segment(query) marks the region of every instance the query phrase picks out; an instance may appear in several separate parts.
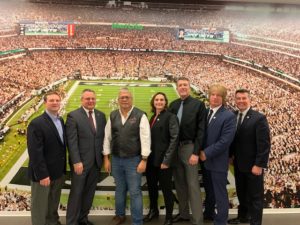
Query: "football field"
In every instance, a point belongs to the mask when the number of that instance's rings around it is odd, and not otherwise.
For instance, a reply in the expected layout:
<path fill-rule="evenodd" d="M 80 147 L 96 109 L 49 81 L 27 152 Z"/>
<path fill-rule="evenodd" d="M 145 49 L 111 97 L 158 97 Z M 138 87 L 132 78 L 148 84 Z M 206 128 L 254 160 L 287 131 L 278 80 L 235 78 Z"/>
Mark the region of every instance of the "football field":
<path fill-rule="evenodd" d="M 66 112 L 69 112 L 79 107 L 81 103 L 80 100 L 81 92 L 85 89 L 91 89 L 95 91 L 97 99 L 96 106 L 97 109 L 105 113 L 107 119 L 111 111 L 118 108 L 117 102 L 117 98 L 119 90 L 123 87 L 125 87 L 129 89 L 133 95 L 133 104 L 137 107 L 146 112 L 148 117 L 152 115 L 151 111 L 150 102 L 153 95 L 158 92 L 163 92 L 168 96 L 169 103 L 178 97 L 175 89 L 172 84 L 160 83 L 139 83 L 141 82 L 133 83 L 123 83 L 86 82 L 80 82 L 75 91 L 71 95 L 67 103 L 66 108 Z"/>
<path fill-rule="evenodd" d="M 66 118 L 67 113 L 81 106 L 81 94 L 84 89 L 91 89 L 95 91 L 97 100 L 96 108 L 104 112 L 108 119 L 110 112 L 118 108 L 117 99 L 119 90 L 123 87 L 125 87 L 129 89 L 133 95 L 133 104 L 137 107 L 146 112 L 148 117 L 150 118 L 152 114 L 151 109 L 150 102 L 153 95 L 158 92 L 163 92 L 168 96 L 169 103 L 178 97 L 178 96 L 173 84 L 169 83 L 157 83 L 141 82 L 137 81 L 133 83 L 131 82 L 101 81 L 94 82 L 80 81 L 81 82 L 76 81 L 68 92 L 63 111 L 63 117 Z M 99 182 L 97 186 L 97 193 L 94 199 L 94 205 L 93 209 L 114 208 L 114 192 L 115 186 L 113 177 L 101 170 Z M 10 169 L 11 177 L 6 184 L 11 187 L 29 190 L 30 184 L 27 175 L 28 158 L 26 157 L 23 162 L 19 162 L 21 158 L 15 163 L 11 162 L 11 165 L 15 165 Z M 68 169 L 61 199 L 62 206 L 65 206 L 67 202 L 69 189 L 70 189 L 70 173 Z M 149 202 L 147 195 L 147 184 L 144 176 L 143 175 L 142 185 L 144 204 L 147 208 Z M 44 109 L 42 107 L 29 119 L 31 120 L 42 113 Z M 229 193 L 232 192 L 232 182 L 229 181 Z M 160 206 L 163 206 L 163 200 L 160 195 L 159 200 Z M 200 184 L 202 187 L 202 179 L 200 179 Z M 199 175 L 199 179 L 201 176 L 201 171 Z M 18 167 L 15 166 L 20 163 Z M 232 178 L 231 173 L 229 177 Z M 24 146 L 24 152 L 26 147 Z"/>
<path fill-rule="evenodd" d="M 157 92 L 163 92 L 167 95 L 169 102 L 177 98 L 177 94 L 172 84 L 160 83 L 146 83 L 138 82 L 134 83 L 118 82 L 82 82 L 76 82 L 73 87 L 69 93 L 68 98 L 63 110 L 64 114 L 63 117 L 66 118 L 67 113 L 71 111 L 76 109 L 81 106 L 81 94 L 84 89 L 91 89 L 95 91 L 97 100 L 96 107 L 98 109 L 105 113 L 106 117 L 108 118 L 111 111 L 118 108 L 117 99 L 118 93 L 121 88 L 124 87 L 128 88 L 133 94 L 133 104 L 137 107 L 146 112 L 148 117 L 150 118 L 152 114 L 150 104 L 151 99 L 153 95 Z M 29 185 L 29 181 L 27 175 L 28 159 L 24 160 L 26 161 L 21 162 L 19 167 L 9 171 L 10 178 L 6 180 L 5 184 L 24 185 Z M 37 116 L 41 114 L 44 110 L 43 105 L 38 111 L 38 112 L 34 114 L 30 120 Z M 114 185 L 110 181 L 105 185 L 110 191 Z M 102 174 L 101 180 L 104 180 L 107 176 L 107 174 Z M 19 163 L 12 162 L 9 164 L 15 166 Z M 69 178 L 69 170 L 67 173 L 67 181 Z M 69 185 L 66 185 L 66 188 L 69 188 Z M 26 144 L 23 149 L 25 150 Z"/>
<path fill-rule="evenodd" d="M 96 108 L 104 112 L 107 118 L 111 111 L 118 108 L 117 101 L 118 92 L 123 86 L 129 89 L 133 95 L 133 104 L 137 107 L 146 112 L 148 117 L 152 116 L 150 102 L 153 95 L 157 92 L 164 92 L 167 96 L 170 102 L 178 97 L 175 89 L 172 84 L 160 83 L 147 83 L 137 82 L 133 83 L 117 82 L 79 82 L 74 84 L 73 91 L 71 91 L 66 103 L 63 117 L 66 118 L 67 113 L 81 106 L 81 94 L 84 89 L 91 89 L 95 91 L 97 100 L 96 104 Z M 94 199 L 94 209 L 105 208 L 113 208 L 114 194 L 114 181 L 110 175 L 102 171 L 100 174 L 100 179 L 97 188 L 97 193 Z M 29 187 L 29 181 L 27 177 L 27 173 L 28 159 L 14 174 L 10 183 L 15 187 L 20 185 Z M 66 179 L 63 193 L 61 197 L 61 202 L 65 207 L 68 197 L 68 191 L 70 187 L 70 172 L 67 171 Z M 145 184 L 145 177 L 143 177 L 142 188 L 144 191 L 148 189 Z M 148 197 L 144 195 L 144 201 L 145 205 L 148 205 Z M 40 109 L 31 119 L 37 116 L 44 111 Z M 159 201 L 161 205 L 163 201 L 160 196 Z"/>

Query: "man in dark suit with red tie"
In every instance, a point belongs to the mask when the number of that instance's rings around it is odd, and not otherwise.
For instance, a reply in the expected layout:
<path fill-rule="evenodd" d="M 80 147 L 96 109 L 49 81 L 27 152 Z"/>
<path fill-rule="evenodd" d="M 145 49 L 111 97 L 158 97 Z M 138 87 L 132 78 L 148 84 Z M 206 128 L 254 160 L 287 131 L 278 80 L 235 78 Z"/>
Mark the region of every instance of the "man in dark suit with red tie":
<path fill-rule="evenodd" d="M 236 112 L 238 121 L 236 134 L 230 150 L 230 154 L 233 159 L 237 195 L 239 200 L 238 217 L 228 221 L 229 224 L 250 223 L 252 225 L 261 225 L 262 223 L 263 208 L 264 180 L 264 168 L 266 168 L 268 163 L 270 148 L 270 132 L 267 120 L 265 116 L 251 108 L 250 93 L 247 89 L 238 89 L 235 94 L 235 100 L 238 111 Z"/>
<path fill-rule="evenodd" d="M 89 211 L 92 205 L 97 183 L 99 179 L 100 171 L 102 164 L 102 155 L 104 134 L 104 130 L 106 123 L 105 115 L 95 108 L 96 102 L 96 96 L 94 91 L 90 89 L 86 89 L 82 91 L 81 100 L 81 107 L 71 112 L 67 115 L 66 128 L 67 141 L 70 159 L 70 165 L 72 174 L 71 181 L 71 188 L 68 203 L 66 220 L 67 218 L 67 225 L 93 225 L 88 219 Z"/>
<path fill-rule="evenodd" d="M 61 98 L 58 92 L 47 92 L 44 97 L 45 112 L 41 115 L 31 121 L 28 127 L 27 134 L 27 143 L 29 158 L 29 166 L 28 170 L 31 183 L 31 217 L 32 225 L 43 225 L 47 224 L 56 225 L 60 225 L 59 216 L 57 211 L 59 204 L 66 166 L 66 147 L 64 123 L 62 119 L 58 114 L 60 108 Z"/>

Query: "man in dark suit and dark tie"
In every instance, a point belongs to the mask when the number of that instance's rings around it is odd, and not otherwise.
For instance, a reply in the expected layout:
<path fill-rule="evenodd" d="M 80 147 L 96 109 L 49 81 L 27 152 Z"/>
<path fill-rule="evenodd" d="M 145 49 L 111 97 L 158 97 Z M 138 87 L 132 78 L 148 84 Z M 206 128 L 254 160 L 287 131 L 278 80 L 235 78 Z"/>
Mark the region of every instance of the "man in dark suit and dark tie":
<path fill-rule="evenodd" d="M 229 155 L 229 148 L 235 134 L 236 126 L 236 119 L 235 115 L 224 107 L 226 100 L 227 91 L 225 87 L 217 84 L 211 86 L 208 91 L 209 97 L 209 104 L 210 108 L 207 120 L 207 126 L 204 144 L 204 150 L 200 152 L 200 158 L 204 163 L 205 170 L 203 175 L 206 194 L 205 205 L 205 214 L 214 220 L 214 225 L 226 225 L 228 217 L 229 203 L 227 191 L 226 187 L 227 183 L 227 177 L 229 161 L 228 157 Z M 215 205 L 217 210 L 217 214 L 215 214 Z"/>
<path fill-rule="evenodd" d="M 28 170 L 31 183 L 31 215 L 32 225 L 60 225 L 58 211 L 57 213 L 61 194 L 61 190 L 64 180 L 64 175 L 66 167 L 66 149 L 65 140 L 64 123 L 62 119 L 58 114 L 60 108 L 61 98 L 57 92 L 49 92 L 44 95 L 45 112 L 41 115 L 31 121 L 28 127 L 27 134 L 27 144 L 29 156 L 29 166 Z"/>
<path fill-rule="evenodd" d="M 70 159 L 70 165 L 72 173 L 71 182 L 71 187 L 67 209 L 67 225 L 90 225 L 92 224 L 88 219 L 89 211 L 92 205 L 97 183 L 99 179 L 100 171 L 102 163 L 102 155 L 104 134 L 104 130 L 106 122 L 105 115 L 95 108 L 96 100 L 96 96 L 94 90 L 86 89 L 82 91 L 81 100 L 81 107 L 71 112 L 67 115 L 66 128 L 67 140 Z"/>
<path fill-rule="evenodd" d="M 250 93 L 247 89 L 238 89 L 235 94 L 235 102 L 238 109 L 236 113 L 238 119 L 236 135 L 230 149 L 230 154 L 233 158 L 236 187 L 237 194 L 239 202 L 238 211 L 238 217 L 228 221 L 229 224 L 250 223 L 252 225 L 262 225 L 263 205 L 263 197 L 264 191 L 263 180 L 264 168 L 266 168 L 268 163 L 270 148 L 270 132 L 267 119 L 264 115 L 256 111 L 251 108 Z"/>

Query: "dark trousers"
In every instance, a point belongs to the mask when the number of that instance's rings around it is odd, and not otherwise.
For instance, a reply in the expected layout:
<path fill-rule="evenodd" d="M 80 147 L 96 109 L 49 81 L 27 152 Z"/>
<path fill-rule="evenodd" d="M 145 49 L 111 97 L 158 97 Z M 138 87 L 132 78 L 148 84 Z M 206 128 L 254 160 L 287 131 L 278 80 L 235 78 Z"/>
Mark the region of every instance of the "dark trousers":
<path fill-rule="evenodd" d="M 163 193 L 164 200 L 166 209 L 166 219 L 171 219 L 172 217 L 173 210 L 174 200 L 172 189 L 172 168 L 165 169 L 161 169 L 158 167 L 154 167 L 150 162 L 147 164 L 146 175 L 148 188 L 150 203 L 150 209 L 158 210 L 158 193 L 159 191 L 158 182 L 160 186 Z"/>
<path fill-rule="evenodd" d="M 215 216 L 215 196 L 213 191 L 211 190 L 213 186 L 212 183 L 211 174 L 210 176 L 209 170 L 208 172 L 204 166 L 204 163 L 200 163 L 201 167 L 202 175 L 202 179 L 204 187 L 205 192 L 205 196 L 204 205 L 205 205 L 203 214 L 204 216 L 204 218 L 209 218 L 213 219 Z"/>
<path fill-rule="evenodd" d="M 263 205 L 263 196 L 264 192 L 263 179 L 263 174 L 259 176 L 255 176 L 250 172 L 240 172 L 235 166 L 235 177 L 236 189 L 239 202 L 238 211 L 238 217 L 243 218 L 248 218 L 250 215 L 250 225 L 262 225 Z"/>
<path fill-rule="evenodd" d="M 59 179 L 51 181 L 50 186 L 45 187 L 39 184 L 39 182 L 31 182 L 31 217 L 32 225 L 56 225 L 60 224 L 59 220 L 59 216 L 57 211 L 58 209 L 61 194 L 61 190 L 64 180 L 63 176 Z"/>
<path fill-rule="evenodd" d="M 72 171 L 71 184 L 71 188 L 68 201 L 67 210 L 66 221 L 67 219 L 67 225 L 76 225 L 80 222 L 87 222 L 88 218 L 89 211 L 92 205 L 93 200 L 96 189 L 97 183 L 99 179 L 100 171 L 99 167 L 95 164 L 91 168 L 85 169 L 81 175 L 77 175 L 74 171 Z"/>
<path fill-rule="evenodd" d="M 226 187 L 227 181 L 227 172 L 220 172 L 208 170 L 207 171 L 206 169 L 205 174 L 207 180 L 204 180 L 206 186 L 205 213 L 210 216 L 214 216 L 214 225 L 227 225 L 228 214 L 229 210 L 229 204 L 228 195 Z M 213 213 L 215 206 L 217 210 L 217 213 L 214 215 Z"/>

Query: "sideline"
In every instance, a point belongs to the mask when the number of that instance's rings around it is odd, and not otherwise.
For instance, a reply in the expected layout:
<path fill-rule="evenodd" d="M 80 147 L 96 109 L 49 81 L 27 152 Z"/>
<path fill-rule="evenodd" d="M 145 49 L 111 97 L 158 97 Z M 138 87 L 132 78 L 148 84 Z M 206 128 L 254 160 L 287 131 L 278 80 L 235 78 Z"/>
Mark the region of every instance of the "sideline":
<path fill-rule="evenodd" d="M 25 162 L 27 160 L 28 156 L 27 148 L 26 148 L 21 156 L 9 171 L 1 181 L 0 184 L 0 186 L 6 186 L 9 188 L 17 188 L 21 190 L 28 190 L 24 185 L 20 185 L 10 184 L 11 181 L 14 177 Z M 72 94 L 76 89 L 79 83 L 79 81 L 76 81 L 71 88 L 67 93 L 66 96 L 62 102 L 62 105 L 66 105 L 65 104 L 68 100 Z M 20 110 L 22 110 L 21 108 Z"/>

